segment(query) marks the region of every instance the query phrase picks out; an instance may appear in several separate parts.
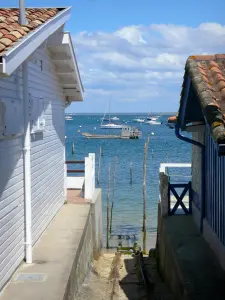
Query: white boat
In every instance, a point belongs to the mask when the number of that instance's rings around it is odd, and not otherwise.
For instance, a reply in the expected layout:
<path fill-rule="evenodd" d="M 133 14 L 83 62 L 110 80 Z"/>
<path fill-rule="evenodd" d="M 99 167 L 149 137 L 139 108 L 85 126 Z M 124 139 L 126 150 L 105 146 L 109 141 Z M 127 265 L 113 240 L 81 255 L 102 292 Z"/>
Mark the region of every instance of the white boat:
<path fill-rule="evenodd" d="M 125 126 L 124 125 L 111 123 L 107 123 L 109 124 L 101 124 L 100 128 L 103 129 L 121 129 Z"/>
<path fill-rule="evenodd" d="M 114 121 L 119 121 L 120 119 L 119 118 L 115 116 L 116 117 L 112 117 L 111 120 Z"/>
<path fill-rule="evenodd" d="M 74 119 L 70 116 L 65 116 L 65 120 L 72 120 Z"/>
<path fill-rule="evenodd" d="M 153 125 L 161 125 L 161 122 L 158 122 L 154 120 L 149 120 L 151 121 L 146 121 L 146 124 Z"/>
<path fill-rule="evenodd" d="M 141 118 L 137 118 L 132 120 L 135 122 L 140 123 L 144 123 L 145 121 L 145 120 Z"/>

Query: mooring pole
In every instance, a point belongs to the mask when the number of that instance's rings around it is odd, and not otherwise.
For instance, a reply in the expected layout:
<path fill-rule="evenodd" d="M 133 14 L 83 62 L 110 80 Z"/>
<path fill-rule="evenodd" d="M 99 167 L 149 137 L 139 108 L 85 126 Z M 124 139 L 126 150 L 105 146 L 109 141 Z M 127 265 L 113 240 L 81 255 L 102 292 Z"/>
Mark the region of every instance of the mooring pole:
<path fill-rule="evenodd" d="M 107 238 L 106 245 L 107 250 L 109 247 L 109 210 L 110 194 L 110 173 L 111 167 L 110 169 L 110 165 L 109 163 L 108 170 L 108 188 L 107 203 L 107 225 L 106 240 Z"/>
<path fill-rule="evenodd" d="M 132 185 L 132 162 L 130 162 L 130 185 Z"/>
<path fill-rule="evenodd" d="M 112 232 L 112 221 L 113 215 L 114 199 L 115 188 L 116 176 L 116 167 L 117 157 L 115 157 L 114 162 L 114 168 L 113 183 L 113 196 L 111 205 L 111 209 L 110 222 L 110 235 Z"/>
<path fill-rule="evenodd" d="M 143 168 L 143 229 L 143 253 L 146 253 L 146 235 L 147 237 L 146 230 L 146 201 L 147 203 L 146 194 L 146 183 L 147 165 L 147 158 L 148 146 L 150 138 L 148 136 L 146 143 L 145 141 L 144 150 Z"/>
<path fill-rule="evenodd" d="M 100 177 L 101 163 L 102 149 L 102 148 L 100 145 L 99 158 L 98 169 L 97 184 L 101 183 L 100 182 Z"/>

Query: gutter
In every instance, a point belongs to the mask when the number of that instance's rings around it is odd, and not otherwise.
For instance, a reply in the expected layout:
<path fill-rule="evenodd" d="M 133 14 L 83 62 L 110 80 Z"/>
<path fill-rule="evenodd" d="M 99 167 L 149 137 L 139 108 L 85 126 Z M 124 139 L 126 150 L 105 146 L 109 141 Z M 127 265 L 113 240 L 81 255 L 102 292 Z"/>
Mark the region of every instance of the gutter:
<path fill-rule="evenodd" d="M 175 127 L 175 134 L 177 138 L 181 140 L 196 146 L 200 148 L 201 150 L 201 198 L 200 217 L 200 232 L 203 233 L 203 221 L 205 213 L 205 175 L 205 146 L 202 144 L 196 141 L 183 136 L 183 135 L 180 134 L 180 128 L 178 124 L 176 124 Z"/>
<path fill-rule="evenodd" d="M 25 60 L 22 65 L 23 69 L 23 98 L 24 120 L 24 143 L 23 147 L 24 167 L 24 187 L 25 209 L 25 237 L 26 251 L 25 255 L 27 263 L 32 263 L 32 215 L 31 192 L 31 143 L 30 132 L 29 109 L 29 102 L 28 79 L 28 60 Z"/>

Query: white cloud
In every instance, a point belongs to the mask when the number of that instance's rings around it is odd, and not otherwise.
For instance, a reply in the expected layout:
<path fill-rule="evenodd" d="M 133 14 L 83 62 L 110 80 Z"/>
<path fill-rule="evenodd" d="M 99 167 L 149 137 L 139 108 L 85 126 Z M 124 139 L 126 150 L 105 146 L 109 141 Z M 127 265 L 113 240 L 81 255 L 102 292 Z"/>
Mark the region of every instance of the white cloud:
<path fill-rule="evenodd" d="M 102 103 L 102 107 L 95 107 L 96 111 L 100 111 L 104 110 L 105 106 L 103 102 L 108 100 L 110 94 L 115 99 L 114 110 L 121 110 L 125 111 L 126 103 L 130 103 L 129 108 L 132 109 L 132 103 L 138 103 L 141 111 L 146 110 L 148 103 L 157 103 L 158 110 L 175 110 L 179 102 L 179 97 L 183 76 L 185 61 L 189 55 L 198 54 L 212 54 L 224 52 L 225 38 L 225 26 L 214 23 L 204 23 L 195 28 L 170 24 L 153 24 L 148 26 L 138 25 L 127 26 L 111 33 L 105 32 L 81 32 L 73 35 L 73 39 L 79 65 L 84 86 L 87 93 L 85 96 L 87 101 L 95 101 L 96 97 Z"/>

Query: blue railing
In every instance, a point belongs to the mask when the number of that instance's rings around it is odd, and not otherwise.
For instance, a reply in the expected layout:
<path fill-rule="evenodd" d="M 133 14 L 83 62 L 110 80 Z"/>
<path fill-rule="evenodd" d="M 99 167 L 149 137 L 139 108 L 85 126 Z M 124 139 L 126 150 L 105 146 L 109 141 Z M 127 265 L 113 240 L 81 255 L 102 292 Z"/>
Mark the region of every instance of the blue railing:
<path fill-rule="evenodd" d="M 175 215 L 179 207 L 181 208 L 183 213 L 186 214 L 191 214 L 192 212 L 192 193 L 191 182 L 187 182 L 189 183 L 169 183 L 168 186 L 168 199 L 169 203 L 168 208 L 168 215 Z M 173 196 L 175 200 L 175 204 L 174 202 L 172 206 L 171 204 L 171 196 Z M 183 200 L 186 198 L 186 201 Z M 181 190 L 180 192 L 177 190 Z"/>
<path fill-rule="evenodd" d="M 225 244 L 225 157 L 218 155 L 217 147 L 210 133 L 209 128 L 206 128 L 205 133 L 205 195 L 205 216 L 207 221 L 222 243 Z"/>

